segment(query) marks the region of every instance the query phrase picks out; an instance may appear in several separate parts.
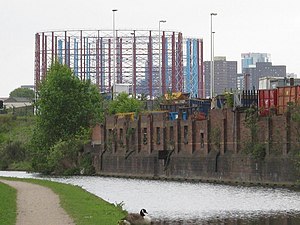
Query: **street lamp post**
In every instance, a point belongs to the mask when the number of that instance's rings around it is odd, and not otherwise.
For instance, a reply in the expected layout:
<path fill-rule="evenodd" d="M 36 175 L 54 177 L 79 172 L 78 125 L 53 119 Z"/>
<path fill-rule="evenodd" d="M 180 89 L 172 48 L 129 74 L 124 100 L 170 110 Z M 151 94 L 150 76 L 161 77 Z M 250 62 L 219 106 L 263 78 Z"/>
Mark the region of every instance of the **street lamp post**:
<path fill-rule="evenodd" d="M 213 30 L 212 35 L 212 67 L 213 83 L 213 90 L 212 94 L 214 95 L 216 94 L 215 91 L 215 75 L 214 70 L 215 72 L 214 60 L 215 62 L 214 58 L 215 58 L 214 52 L 215 48 L 214 50 L 215 45 L 214 47 L 215 36 L 215 32 Z"/>
<path fill-rule="evenodd" d="M 119 10 L 116 9 L 114 9 L 112 10 L 113 14 L 113 55 L 114 53 L 113 60 L 113 84 L 112 95 L 114 99 L 115 86 L 116 80 L 115 68 L 117 66 L 115 65 L 116 63 L 116 42 L 115 38 L 116 40 L 115 27 L 115 12 Z"/>
<path fill-rule="evenodd" d="M 160 27 L 161 23 L 166 23 L 166 20 L 160 20 L 159 23 L 159 94 L 162 95 L 162 83 L 161 68 L 161 40 Z"/>
<path fill-rule="evenodd" d="M 214 58 L 213 53 L 213 21 L 212 17 L 217 15 L 217 13 L 212 13 L 210 14 L 211 16 L 211 53 L 210 70 L 211 75 L 210 84 L 210 97 L 213 98 L 214 92 L 214 69 L 213 60 L 214 62 L 213 56 Z"/>

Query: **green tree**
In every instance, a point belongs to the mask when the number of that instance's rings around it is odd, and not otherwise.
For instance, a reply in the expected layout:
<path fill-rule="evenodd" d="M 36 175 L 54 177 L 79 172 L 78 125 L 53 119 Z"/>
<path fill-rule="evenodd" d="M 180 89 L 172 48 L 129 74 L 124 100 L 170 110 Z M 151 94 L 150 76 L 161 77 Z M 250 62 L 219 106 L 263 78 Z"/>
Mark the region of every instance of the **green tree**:
<path fill-rule="evenodd" d="M 73 138 L 77 135 L 81 135 L 85 133 L 97 122 L 103 120 L 102 100 L 99 92 L 95 85 L 91 84 L 90 81 L 80 81 L 72 72 L 70 68 L 65 65 L 62 65 L 56 62 L 52 65 L 40 87 L 36 104 L 37 108 L 37 121 L 32 142 L 33 146 L 33 168 L 38 171 L 45 172 L 52 172 L 48 164 L 48 159 L 52 149 L 57 143 L 69 140 Z"/>
<path fill-rule="evenodd" d="M 116 98 L 116 99 L 110 102 L 108 106 L 108 110 L 109 114 L 123 113 L 132 112 L 138 113 L 142 111 L 143 107 L 143 102 L 139 100 L 134 98 L 130 98 L 128 94 L 124 93 L 120 93 Z"/>
<path fill-rule="evenodd" d="M 30 89 L 26 88 L 18 88 L 16 89 L 11 92 L 10 92 L 9 96 L 12 97 L 21 97 L 25 98 L 32 99 L 35 97 L 34 91 Z"/>

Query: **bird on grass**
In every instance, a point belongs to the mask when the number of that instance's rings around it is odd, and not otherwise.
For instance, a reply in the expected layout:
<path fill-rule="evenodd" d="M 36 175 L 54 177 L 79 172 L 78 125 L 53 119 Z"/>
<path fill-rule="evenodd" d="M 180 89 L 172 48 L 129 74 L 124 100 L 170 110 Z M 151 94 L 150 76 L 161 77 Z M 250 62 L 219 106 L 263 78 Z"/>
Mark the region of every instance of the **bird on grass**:
<path fill-rule="evenodd" d="M 118 225 L 150 225 L 151 223 L 151 218 L 149 217 L 147 212 L 146 209 L 141 209 L 139 214 L 137 213 L 129 213 L 123 220 L 119 221 Z"/>

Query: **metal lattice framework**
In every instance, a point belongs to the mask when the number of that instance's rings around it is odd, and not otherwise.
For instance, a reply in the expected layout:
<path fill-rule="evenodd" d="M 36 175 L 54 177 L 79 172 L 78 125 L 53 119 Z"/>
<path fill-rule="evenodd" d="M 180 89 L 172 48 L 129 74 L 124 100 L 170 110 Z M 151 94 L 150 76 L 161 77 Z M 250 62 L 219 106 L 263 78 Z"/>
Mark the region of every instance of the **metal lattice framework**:
<path fill-rule="evenodd" d="M 70 30 L 66 31 L 53 31 L 36 33 L 35 38 L 35 83 L 37 91 L 40 83 L 47 74 L 47 70 L 55 59 L 61 63 L 68 65 L 73 71 L 76 76 L 82 80 L 90 80 L 98 86 L 101 92 L 109 92 L 114 83 L 124 83 L 132 85 L 132 91 L 134 95 L 143 93 L 147 95 L 151 98 L 160 95 L 160 89 L 164 95 L 169 91 L 175 92 L 180 91 L 190 92 L 193 97 L 204 97 L 203 60 L 203 44 L 202 39 L 190 38 L 184 39 L 182 33 L 173 31 L 162 31 L 160 38 L 158 30 L 116 30 L 116 37 L 113 39 L 113 30 Z M 159 57 L 161 60 L 161 84 L 159 73 Z M 114 40 L 116 47 L 114 50 Z"/>

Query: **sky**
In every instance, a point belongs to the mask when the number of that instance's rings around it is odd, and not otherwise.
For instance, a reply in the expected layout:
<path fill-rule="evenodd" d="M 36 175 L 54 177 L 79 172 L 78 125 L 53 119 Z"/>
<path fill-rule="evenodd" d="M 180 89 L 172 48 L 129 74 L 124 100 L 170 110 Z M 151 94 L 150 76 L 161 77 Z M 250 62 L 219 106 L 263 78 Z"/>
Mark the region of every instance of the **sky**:
<path fill-rule="evenodd" d="M 271 54 L 272 65 L 287 65 L 287 73 L 296 73 L 300 78 L 300 4 L 299 0 L 182 0 L 105 0 L 8 0 L 0 0 L 0 97 L 8 97 L 10 92 L 22 85 L 34 85 L 34 36 L 36 32 L 46 31 L 76 29 L 112 29 L 112 9 L 118 9 L 115 15 L 116 29 L 145 29 L 158 30 L 159 20 L 166 20 L 167 22 L 161 25 L 161 30 L 181 31 L 185 37 L 203 38 L 204 46 L 204 61 L 210 61 L 210 17 L 211 12 L 219 14 L 213 17 L 214 43 L 215 56 L 226 56 L 227 60 L 238 61 L 238 72 L 240 72 L 241 53 L 256 52 Z"/>

